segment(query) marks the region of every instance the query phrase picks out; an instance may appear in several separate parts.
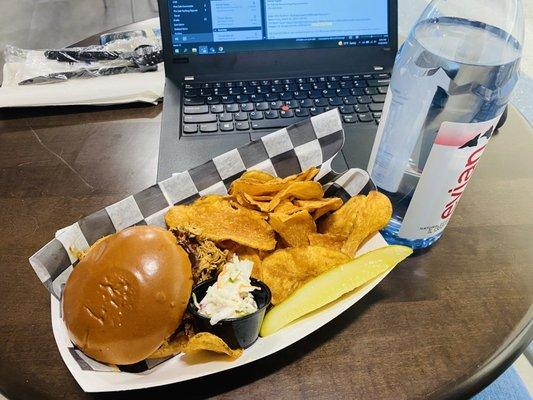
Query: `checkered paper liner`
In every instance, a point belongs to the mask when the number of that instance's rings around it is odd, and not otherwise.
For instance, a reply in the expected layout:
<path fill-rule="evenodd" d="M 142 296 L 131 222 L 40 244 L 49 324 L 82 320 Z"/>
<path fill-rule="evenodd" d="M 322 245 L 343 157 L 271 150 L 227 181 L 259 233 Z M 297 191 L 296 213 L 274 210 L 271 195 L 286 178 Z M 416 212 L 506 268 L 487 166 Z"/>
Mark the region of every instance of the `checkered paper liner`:
<path fill-rule="evenodd" d="M 28 259 L 38 277 L 54 298 L 60 303 L 62 290 L 70 274 L 77 264 L 76 251 L 87 249 L 100 238 L 134 225 L 155 225 L 165 227 L 164 216 L 170 207 L 179 204 L 187 204 L 204 195 L 211 194 L 227 194 L 230 184 L 247 170 L 261 170 L 282 177 L 301 172 L 312 166 L 320 167 L 320 172 L 315 179 L 322 183 L 327 197 L 340 197 L 345 201 L 358 193 L 366 193 L 375 187 L 370 180 L 367 172 L 359 169 L 351 169 L 339 175 L 331 169 L 331 161 L 343 146 L 344 138 L 340 117 L 337 110 L 332 110 L 265 136 L 246 145 L 223 154 L 201 165 L 177 174 L 142 191 L 83 218 L 77 222 L 56 232 L 55 238 Z M 94 361 L 70 344 L 67 351 L 82 371 L 109 371 L 146 372 L 167 359 L 149 360 L 130 366 L 117 368 Z"/>

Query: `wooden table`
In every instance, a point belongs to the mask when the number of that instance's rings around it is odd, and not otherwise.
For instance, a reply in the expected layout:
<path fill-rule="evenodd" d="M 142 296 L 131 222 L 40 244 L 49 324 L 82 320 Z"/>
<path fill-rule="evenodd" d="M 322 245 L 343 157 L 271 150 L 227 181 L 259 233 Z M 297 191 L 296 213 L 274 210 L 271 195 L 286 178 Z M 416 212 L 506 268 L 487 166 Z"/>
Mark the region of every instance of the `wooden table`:
<path fill-rule="evenodd" d="M 402 399 L 465 398 L 487 385 L 520 354 L 532 338 L 533 294 L 533 128 L 511 107 L 507 124 L 492 140 L 443 237 L 430 251 L 409 259 L 396 269 L 371 293 L 347 312 L 298 343 L 279 353 L 238 369 L 189 382 L 143 391 L 105 394 L 87 394 L 80 389 L 61 360 L 52 334 L 48 293 L 35 276 L 26 259 L 51 238 L 56 230 L 155 182 L 160 124 L 161 106 L 130 105 L 109 107 L 64 107 L 0 111 L 0 290 L 3 300 L 0 304 L 0 392 L 13 399 L 87 399 L 156 398 L 202 398 L 210 396 L 229 399 Z"/>

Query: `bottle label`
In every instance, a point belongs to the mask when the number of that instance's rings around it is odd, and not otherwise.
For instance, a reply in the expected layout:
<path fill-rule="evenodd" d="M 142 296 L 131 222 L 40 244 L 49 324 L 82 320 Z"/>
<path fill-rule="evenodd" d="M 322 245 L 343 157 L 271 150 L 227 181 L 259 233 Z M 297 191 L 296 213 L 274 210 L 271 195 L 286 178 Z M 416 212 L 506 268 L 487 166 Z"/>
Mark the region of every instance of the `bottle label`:
<path fill-rule="evenodd" d="M 478 123 L 462 123 L 446 122 L 442 123 L 431 150 L 422 174 L 400 228 L 399 237 L 411 240 L 426 239 L 439 234 L 447 225 L 470 179 L 501 116 L 501 115 L 491 120 Z"/>

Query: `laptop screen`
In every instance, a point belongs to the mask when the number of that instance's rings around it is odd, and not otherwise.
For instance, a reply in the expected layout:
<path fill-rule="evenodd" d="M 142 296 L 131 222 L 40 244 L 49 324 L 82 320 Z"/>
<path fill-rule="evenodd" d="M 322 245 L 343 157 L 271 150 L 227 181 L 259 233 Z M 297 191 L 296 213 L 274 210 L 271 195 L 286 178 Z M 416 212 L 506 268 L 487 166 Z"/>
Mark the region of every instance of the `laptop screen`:
<path fill-rule="evenodd" d="M 251 51 L 314 48 L 335 48 L 347 46 L 385 46 L 389 44 L 388 20 L 388 0 L 168 0 L 172 42 L 175 55 L 209 55 Z"/>

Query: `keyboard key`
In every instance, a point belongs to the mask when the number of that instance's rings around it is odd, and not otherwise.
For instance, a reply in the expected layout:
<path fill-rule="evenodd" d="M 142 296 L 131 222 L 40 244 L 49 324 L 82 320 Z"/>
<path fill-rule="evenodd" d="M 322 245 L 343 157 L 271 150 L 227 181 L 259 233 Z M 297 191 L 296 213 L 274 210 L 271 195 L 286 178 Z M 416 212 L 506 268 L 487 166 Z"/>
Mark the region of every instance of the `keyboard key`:
<path fill-rule="evenodd" d="M 390 74 L 388 73 L 376 73 L 378 74 L 373 74 L 373 78 L 380 79 L 385 79 L 390 78 Z"/>
<path fill-rule="evenodd" d="M 237 130 L 249 130 L 250 128 L 250 124 L 246 121 L 247 122 L 240 121 L 242 122 L 236 122 L 235 126 Z"/>
<path fill-rule="evenodd" d="M 184 97 L 192 97 L 199 96 L 200 92 L 198 89 L 195 89 L 191 90 L 185 90 L 184 93 Z"/>
<path fill-rule="evenodd" d="M 238 112 L 234 114 L 234 117 L 235 121 L 247 121 L 248 119 L 248 114 L 245 112 Z"/>
<path fill-rule="evenodd" d="M 184 88 L 187 89 L 197 89 L 201 87 L 199 83 L 186 83 L 185 85 L 184 83 Z"/>
<path fill-rule="evenodd" d="M 329 103 L 327 99 L 325 98 L 318 98 L 314 100 L 314 106 L 317 107 L 324 107 L 329 105 Z"/>
<path fill-rule="evenodd" d="M 213 89 L 213 94 L 216 95 L 228 95 L 229 93 L 228 89 L 226 88 L 217 88 Z"/>
<path fill-rule="evenodd" d="M 234 130 L 234 126 L 233 122 L 222 122 L 224 123 L 220 123 L 219 126 L 220 131 L 232 131 Z"/>
<path fill-rule="evenodd" d="M 336 76 L 330 76 L 326 79 L 330 82 L 336 82 L 340 80 L 340 77 Z"/>
<path fill-rule="evenodd" d="M 270 109 L 275 110 L 277 110 L 281 108 L 284 104 L 282 101 L 273 101 L 269 103 Z"/>
<path fill-rule="evenodd" d="M 351 76 L 349 75 L 344 75 L 340 77 L 342 81 L 351 81 Z"/>
<path fill-rule="evenodd" d="M 209 96 L 213 95 L 213 90 L 211 89 L 201 89 L 200 91 L 200 95 L 203 96 Z"/>
<path fill-rule="evenodd" d="M 251 95 L 256 93 L 256 87 L 252 86 L 246 86 L 244 87 L 243 88 L 243 92 L 241 93 Z"/>
<path fill-rule="evenodd" d="M 285 101 L 287 100 L 291 100 L 293 98 L 293 94 L 290 92 L 281 92 L 280 95 L 280 99 Z"/>
<path fill-rule="evenodd" d="M 343 98 L 343 100 L 344 104 L 348 105 L 352 105 L 357 103 L 357 98 L 354 96 L 347 96 Z"/>
<path fill-rule="evenodd" d="M 279 93 L 284 91 L 284 87 L 281 85 L 272 85 L 270 89 L 272 93 Z"/>
<path fill-rule="evenodd" d="M 185 106 L 202 105 L 206 102 L 205 101 L 203 97 L 191 97 L 189 98 L 184 98 L 184 102 L 183 100 Z"/>
<path fill-rule="evenodd" d="M 354 75 L 352 75 L 352 79 L 355 80 L 359 80 L 363 78 L 362 75 L 358 74 Z"/>
<path fill-rule="evenodd" d="M 242 91 L 242 87 L 232 87 L 228 89 L 228 93 L 232 95 L 234 95 L 241 94 L 243 90 Z"/>
<path fill-rule="evenodd" d="M 340 97 L 349 96 L 351 94 L 349 90 L 347 89 L 336 89 L 336 96 Z"/>
<path fill-rule="evenodd" d="M 220 96 L 207 96 L 206 99 L 207 104 L 218 104 L 222 101 L 221 100 Z"/>
<path fill-rule="evenodd" d="M 255 81 L 251 81 L 248 83 L 252 86 L 260 86 L 260 82 L 258 81 L 257 81 L 253 80 Z"/>
<path fill-rule="evenodd" d="M 272 80 L 272 84 L 275 85 L 281 85 L 283 83 L 282 80 L 278 79 L 274 79 L 276 80 Z"/>
<path fill-rule="evenodd" d="M 281 118 L 290 118 L 294 117 L 294 112 L 291 110 L 281 110 L 279 114 L 280 114 Z"/>
<path fill-rule="evenodd" d="M 381 86 L 377 88 L 379 93 L 382 94 L 386 94 L 388 90 L 388 87 L 386 86 Z"/>
<path fill-rule="evenodd" d="M 375 119 L 377 119 L 381 118 L 382 113 L 380 112 L 376 112 L 372 114 Z"/>
<path fill-rule="evenodd" d="M 262 80 L 261 83 L 261 85 L 266 86 L 271 84 L 272 83 L 268 80 Z"/>
<path fill-rule="evenodd" d="M 343 114 L 350 114 L 354 112 L 354 107 L 350 105 L 347 105 L 339 107 L 340 112 Z"/>
<path fill-rule="evenodd" d="M 261 111 L 253 111 L 249 113 L 249 116 L 251 120 L 259 120 L 264 118 L 263 112 Z"/>
<path fill-rule="evenodd" d="M 227 82 L 226 81 L 225 86 L 229 88 L 230 87 L 234 87 L 235 85 L 235 83 L 233 82 Z"/>
<path fill-rule="evenodd" d="M 379 103 L 375 104 L 370 104 L 369 107 L 370 111 L 375 112 L 381 112 L 383 109 L 383 103 Z"/>
<path fill-rule="evenodd" d="M 302 91 L 308 91 L 312 89 L 312 87 L 310 83 L 306 83 L 304 84 L 300 84 L 298 87 L 299 90 Z"/>
<path fill-rule="evenodd" d="M 246 103 L 250 101 L 250 96 L 248 95 L 243 94 L 241 95 L 236 95 L 235 97 L 237 102 L 240 103 Z"/>
<path fill-rule="evenodd" d="M 302 84 L 307 82 L 307 79 L 305 78 L 297 78 L 295 81 L 297 82 L 295 83 Z"/>
<path fill-rule="evenodd" d="M 363 73 L 362 78 L 367 79 L 371 79 L 372 77 L 372 75 L 370 74 L 364 74 Z"/>
<path fill-rule="evenodd" d="M 185 106 L 184 109 L 184 114 L 201 114 L 208 113 L 209 111 L 209 107 L 206 105 L 201 105 L 199 106 Z"/>
<path fill-rule="evenodd" d="M 323 90 L 327 88 L 327 86 L 325 82 L 317 82 L 312 85 L 312 88 L 315 90 Z"/>
<path fill-rule="evenodd" d="M 250 112 L 250 111 L 254 111 L 254 105 L 251 103 L 244 103 L 240 105 L 241 111 Z"/>
<path fill-rule="evenodd" d="M 275 119 L 279 117 L 278 111 L 274 110 L 268 110 L 267 112 L 266 110 L 264 114 L 266 119 Z"/>
<path fill-rule="evenodd" d="M 373 95 L 372 98 L 373 102 L 378 103 L 383 103 L 385 100 L 386 96 L 382 94 L 380 95 Z"/>
<path fill-rule="evenodd" d="M 360 104 L 368 104 L 372 102 L 372 98 L 368 96 L 359 96 L 358 95 L 357 100 Z"/>
<path fill-rule="evenodd" d="M 338 97 L 332 97 L 328 98 L 328 101 L 331 106 L 342 106 L 343 104 L 342 98 Z"/>
<path fill-rule="evenodd" d="M 323 97 L 332 97 L 336 96 L 336 90 L 334 89 L 325 89 L 321 91 Z"/>
<path fill-rule="evenodd" d="M 200 127 L 200 131 L 205 133 L 216 132 L 217 132 L 218 128 L 218 127 L 217 123 L 210 123 L 206 124 L 201 124 Z"/>
<path fill-rule="evenodd" d="M 339 82 L 327 82 L 326 87 L 328 89 L 336 89 L 340 88 Z"/>
<path fill-rule="evenodd" d="M 239 105 L 237 104 L 228 104 L 224 107 L 226 108 L 226 112 L 238 112 L 239 110 Z"/>
<path fill-rule="evenodd" d="M 354 87 L 357 88 L 363 88 L 367 87 L 367 83 L 363 80 L 356 80 L 358 81 L 354 81 Z"/>
<path fill-rule="evenodd" d="M 364 91 L 365 95 L 373 95 L 378 94 L 378 91 L 376 87 L 366 87 L 368 88 L 364 88 Z"/>
<path fill-rule="evenodd" d="M 220 122 L 226 122 L 233 121 L 233 114 L 229 113 L 222 113 L 224 114 L 220 114 L 218 118 Z"/>
<path fill-rule="evenodd" d="M 371 114 L 367 113 L 361 113 L 363 114 L 358 114 L 358 117 L 361 122 L 373 122 L 374 120 L 373 116 Z"/>
<path fill-rule="evenodd" d="M 308 97 L 312 99 L 317 99 L 322 97 L 322 92 L 319 90 L 309 90 L 308 93 Z"/>
<path fill-rule="evenodd" d="M 298 108 L 294 109 L 294 114 L 298 117 L 305 117 L 309 116 L 309 109 L 305 108 Z"/>
<path fill-rule="evenodd" d="M 275 101 L 279 99 L 279 94 L 277 93 L 266 93 L 265 96 L 265 100 L 270 101 Z"/>
<path fill-rule="evenodd" d="M 252 121 L 251 124 L 252 129 L 269 129 L 282 128 L 293 124 L 301 120 L 297 118 L 288 118 L 284 119 L 280 118 L 278 119 L 268 119 L 257 121 Z"/>
<path fill-rule="evenodd" d="M 307 92 L 298 91 L 294 91 L 293 93 L 294 99 L 300 100 L 301 99 L 306 99 L 307 97 Z"/>
<path fill-rule="evenodd" d="M 283 84 L 293 84 L 294 82 L 294 80 L 292 79 L 283 79 Z"/>
<path fill-rule="evenodd" d="M 288 105 L 290 106 L 288 107 L 295 109 L 295 108 L 299 108 L 299 100 L 292 100 L 285 103 Z"/>
<path fill-rule="evenodd" d="M 357 113 L 365 113 L 369 111 L 369 109 L 367 105 L 365 104 L 358 104 L 354 106 Z"/>
<path fill-rule="evenodd" d="M 352 88 L 350 91 L 351 94 L 355 96 L 359 96 L 364 95 L 364 92 L 362 88 Z"/>
<path fill-rule="evenodd" d="M 267 102 L 258 102 L 260 103 L 255 103 L 255 109 L 258 111 L 262 111 L 269 110 L 269 103 Z"/>
<path fill-rule="evenodd" d="M 212 86 L 214 88 L 220 88 L 224 86 L 225 85 L 221 82 L 215 82 L 217 83 L 213 83 Z"/>
<path fill-rule="evenodd" d="M 299 107 L 302 108 L 310 107 L 314 106 L 314 103 L 312 99 L 301 99 L 299 103 Z"/>
<path fill-rule="evenodd" d="M 348 115 L 343 115 L 343 120 L 344 122 L 350 124 L 348 123 L 353 123 L 357 122 L 357 116 L 353 114 L 346 114 Z"/>
<path fill-rule="evenodd" d="M 183 120 L 186 124 L 189 123 L 199 123 L 216 122 L 217 118 L 216 114 L 198 114 L 196 115 L 185 115 Z"/>
<path fill-rule="evenodd" d="M 195 124 L 185 124 L 183 127 L 183 132 L 187 134 L 192 134 L 197 132 L 198 130 L 198 126 Z"/>
<path fill-rule="evenodd" d="M 240 87 L 246 86 L 246 82 L 244 81 L 237 81 L 236 83 L 235 81 L 235 86 L 242 86 Z"/>
<path fill-rule="evenodd" d="M 340 84 L 340 88 L 343 89 L 349 89 L 353 87 L 354 87 L 354 85 L 352 81 L 341 81 Z"/>
<path fill-rule="evenodd" d="M 294 84 L 285 84 L 284 87 L 285 91 L 292 92 L 297 91 L 298 89 L 298 85 Z"/>
<path fill-rule="evenodd" d="M 254 94 L 250 95 L 250 100 L 253 102 L 260 102 L 264 101 L 264 95 L 262 94 Z"/>
<path fill-rule="evenodd" d="M 210 108 L 210 112 L 213 113 L 222 113 L 224 110 L 224 106 L 222 104 L 218 104 L 216 105 L 211 105 Z"/>
<path fill-rule="evenodd" d="M 235 100 L 235 96 L 231 95 L 222 95 L 224 96 L 220 96 L 221 98 L 221 102 L 224 104 L 228 104 L 233 103 L 237 100 Z"/>
<path fill-rule="evenodd" d="M 368 86 L 374 87 L 385 86 L 390 84 L 390 79 L 378 79 L 376 80 L 367 80 Z"/>
<path fill-rule="evenodd" d="M 325 111 L 324 107 L 311 107 L 310 109 L 309 107 L 309 111 L 312 117 L 313 116 L 314 116 L 324 112 Z"/>

